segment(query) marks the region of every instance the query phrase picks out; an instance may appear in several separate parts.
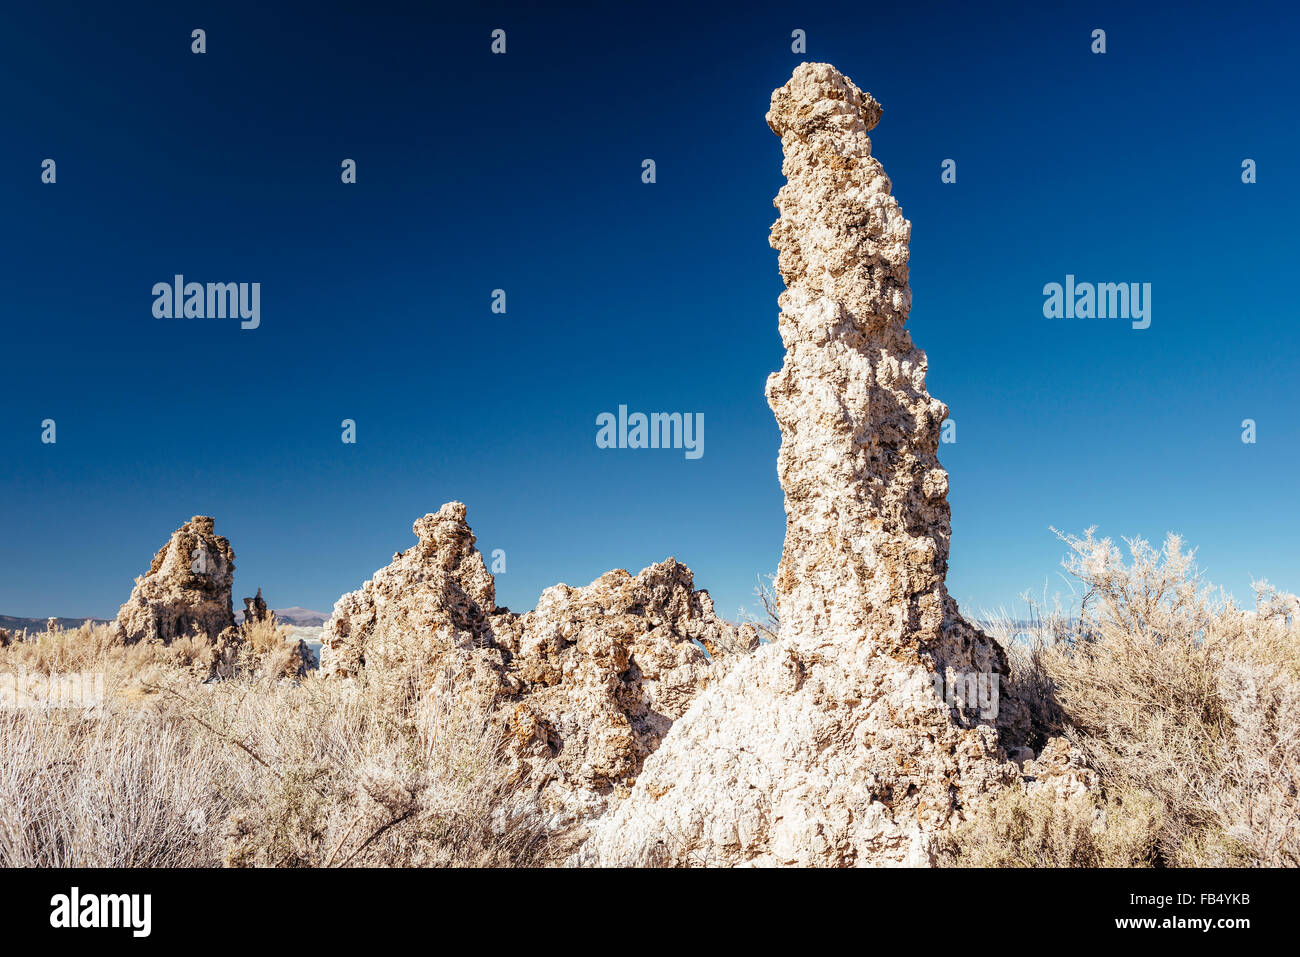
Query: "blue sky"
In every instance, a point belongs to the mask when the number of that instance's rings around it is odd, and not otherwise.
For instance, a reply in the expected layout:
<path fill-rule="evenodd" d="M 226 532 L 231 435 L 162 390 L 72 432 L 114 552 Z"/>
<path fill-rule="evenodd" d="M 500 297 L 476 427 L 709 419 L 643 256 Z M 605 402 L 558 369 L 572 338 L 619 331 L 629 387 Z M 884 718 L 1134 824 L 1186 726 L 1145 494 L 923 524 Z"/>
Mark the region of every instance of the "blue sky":
<path fill-rule="evenodd" d="M 0 614 L 111 616 L 172 530 L 193 514 L 211 514 L 236 551 L 236 600 L 261 586 L 271 604 L 325 609 L 412 543 L 412 520 L 452 499 L 465 501 L 482 550 L 506 550 L 497 601 L 523 611 L 544 587 L 677 556 L 730 616 L 779 560 L 785 520 L 775 465 L 779 436 L 762 389 L 781 361 L 776 299 L 782 285 L 767 238 L 780 177 L 781 145 L 763 121 L 770 94 L 802 59 L 832 61 L 886 107 L 872 143 L 913 226 L 911 334 L 930 356 L 929 390 L 950 405 L 958 442 L 941 446 L 954 517 L 949 590 L 974 613 L 1064 585 L 1056 574 L 1064 550 L 1048 528 L 1154 538 L 1181 531 L 1213 580 L 1244 596 L 1252 576 L 1300 589 L 1295 307 L 1297 16 L 1284 5 L 1198 5 L 742 4 L 732 14 L 697 4 L 441 7 L 437 4 L 166 4 L 7 9 L 0 42 L 7 128 L 0 156 L 0 348 L 5 376 L 0 396 Z M 261 328 L 244 332 L 234 320 L 155 320 L 151 287 L 178 272 L 192 280 L 261 282 Z M 1069 274 L 1082 280 L 1152 283 L 1152 324 L 1044 318 L 1042 286 Z M 703 412 L 706 452 L 597 449 L 595 417 L 622 404 L 633 410 Z M 507 55 L 489 53 L 491 30 L 507 30 Z M 1090 53 L 1092 29 L 1107 30 L 1107 54 Z M 357 184 L 340 183 L 342 159 L 357 160 Z M 807 30 L 807 54 L 790 52 L 792 29 Z M 207 30 L 207 53 L 189 52 L 194 27 Z M 1242 159 L 1257 160 L 1258 183 L 1241 183 Z M 489 311 L 494 288 L 507 290 L 507 314 Z M 357 421 L 357 444 L 340 442 L 342 419 Z M 44 158 L 57 160 L 57 183 L 39 181 Z M 40 443 L 45 418 L 57 421 L 57 444 Z M 642 159 L 656 160 L 657 183 L 641 183 Z M 1241 442 L 1242 419 L 1256 419 L 1257 443 Z M 945 158 L 957 160 L 957 183 L 939 181 Z"/>

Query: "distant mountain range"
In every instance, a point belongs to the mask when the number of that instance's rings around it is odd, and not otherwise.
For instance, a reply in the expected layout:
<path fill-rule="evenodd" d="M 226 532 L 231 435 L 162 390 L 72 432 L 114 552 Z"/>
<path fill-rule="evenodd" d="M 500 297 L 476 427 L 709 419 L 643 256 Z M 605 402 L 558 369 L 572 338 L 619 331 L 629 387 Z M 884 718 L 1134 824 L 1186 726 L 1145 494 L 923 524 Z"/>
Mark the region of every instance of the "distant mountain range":
<path fill-rule="evenodd" d="M 331 614 L 314 611 L 297 606 L 273 610 L 276 619 L 282 623 L 302 627 L 318 627 L 323 625 L 329 618 Z M 234 613 L 237 621 L 242 622 L 244 618 L 244 612 L 241 608 Z"/>
<path fill-rule="evenodd" d="M 0 627 L 11 632 L 24 630 L 33 631 L 46 631 L 48 618 L 23 618 L 0 615 Z M 59 626 L 65 629 L 75 629 L 88 621 L 98 624 L 107 624 L 107 619 L 89 618 L 55 618 Z"/>
<path fill-rule="evenodd" d="M 277 620 L 285 624 L 301 627 L 320 627 L 327 621 L 331 615 L 296 606 L 273 610 Z M 23 631 L 45 631 L 47 626 L 47 618 L 28 618 L 0 615 L 0 627 L 10 632 Z M 91 618 L 72 618 L 60 617 L 55 620 L 62 629 L 75 629 L 88 621 L 97 624 L 107 624 L 111 619 Z M 245 613 L 241 609 L 235 612 L 236 621 L 242 622 Z"/>

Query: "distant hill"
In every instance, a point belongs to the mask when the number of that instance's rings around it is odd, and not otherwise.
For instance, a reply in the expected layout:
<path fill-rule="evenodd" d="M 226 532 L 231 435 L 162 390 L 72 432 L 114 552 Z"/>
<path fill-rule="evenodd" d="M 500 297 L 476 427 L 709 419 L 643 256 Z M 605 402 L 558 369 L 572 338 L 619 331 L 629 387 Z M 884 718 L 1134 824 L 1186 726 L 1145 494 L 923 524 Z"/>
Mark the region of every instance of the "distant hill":
<path fill-rule="evenodd" d="M 45 631 L 47 626 L 47 618 L 23 618 L 0 615 L 0 627 L 11 632 L 24 630 L 33 631 Z M 96 624 L 106 624 L 109 620 L 96 618 L 57 618 L 56 621 L 61 628 L 74 629 L 89 621 Z"/>
<path fill-rule="evenodd" d="M 275 617 L 282 623 L 299 627 L 321 627 L 331 615 L 296 606 L 281 609 L 274 609 Z M 47 618 L 28 618 L 0 615 L 0 627 L 11 632 L 26 630 L 44 632 L 47 626 Z M 112 620 L 97 618 L 74 618 L 60 617 L 55 619 L 61 628 L 74 629 L 89 621 L 96 624 L 107 624 Z M 235 612 L 236 621 L 242 622 L 245 613 L 241 609 Z"/>
<path fill-rule="evenodd" d="M 276 619 L 282 623 L 302 627 L 318 627 L 323 625 L 331 615 L 296 606 L 286 608 L 273 610 Z M 244 617 L 244 611 L 241 609 L 235 612 L 236 620 L 242 622 Z"/>

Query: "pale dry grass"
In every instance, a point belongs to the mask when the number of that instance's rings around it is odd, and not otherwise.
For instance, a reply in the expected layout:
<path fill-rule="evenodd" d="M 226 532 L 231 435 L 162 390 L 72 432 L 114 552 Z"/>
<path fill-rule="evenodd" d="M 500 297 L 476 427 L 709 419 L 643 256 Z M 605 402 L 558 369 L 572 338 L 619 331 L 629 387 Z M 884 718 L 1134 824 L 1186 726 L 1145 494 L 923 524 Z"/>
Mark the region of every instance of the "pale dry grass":
<path fill-rule="evenodd" d="M 15 640 L 0 648 L 0 667 L 7 671 L 30 670 L 44 675 L 92 670 L 108 670 L 134 674 L 154 663 L 182 658 L 186 650 L 178 646 L 170 648 L 143 642 L 130 647 L 114 636 L 111 626 L 85 624 L 75 629 L 59 629 L 29 634 L 26 640 Z"/>
<path fill-rule="evenodd" d="M 0 865 L 59 867 L 203 866 L 219 863 L 218 848 L 195 828 L 206 818 L 217 819 L 226 807 L 218 788 L 223 762 L 215 748 L 160 716 L 133 709 L 110 715 L 90 716 L 58 710 L 0 709 Z"/>
<path fill-rule="evenodd" d="M 501 740 L 481 708 L 446 679 L 414 698 L 358 681 L 331 681 L 299 676 L 276 627 L 255 624 L 246 629 L 229 677 L 203 680 L 209 657 L 189 641 L 150 647 L 121 645 L 104 627 L 50 633 L 0 649 L 0 669 L 42 669 L 47 673 L 96 671 L 105 675 L 105 702 L 91 709 L 0 708 L 0 866 L 306 866 L 539 865 L 551 863 L 564 852 L 541 828 L 542 816 L 501 756 Z"/>
<path fill-rule="evenodd" d="M 503 758 L 503 739 L 471 695 L 462 695 L 452 680 L 437 683 L 418 698 L 395 701 L 389 688 L 358 681 L 328 681 L 312 676 L 298 684 L 279 682 L 270 687 L 234 688 L 205 702 L 182 692 L 176 702 L 190 719 L 248 759 L 238 763 L 240 804 L 229 817 L 223 859 L 231 865 L 316 866 L 459 866 L 536 865 L 549 863 L 554 850 L 542 827 L 542 815 Z"/>

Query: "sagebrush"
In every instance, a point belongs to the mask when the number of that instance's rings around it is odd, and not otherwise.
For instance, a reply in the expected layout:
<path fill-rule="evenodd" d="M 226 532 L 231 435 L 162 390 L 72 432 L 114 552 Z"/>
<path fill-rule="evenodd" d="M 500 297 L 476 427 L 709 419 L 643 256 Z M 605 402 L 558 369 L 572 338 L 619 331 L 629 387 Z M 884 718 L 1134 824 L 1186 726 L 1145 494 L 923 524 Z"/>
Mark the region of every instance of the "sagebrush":
<path fill-rule="evenodd" d="M 122 645 L 106 626 L 48 632 L 0 649 L 0 670 L 98 671 L 105 676 L 105 701 L 92 709 L 0 708 L 0 866 L 313 866 L 538 865 L 552 862 L 560 839 L 546 832 L 541 814 L 502 759 L 499 732 L 446 675 L 419 696 L 397 701 L 390 689 L 295 675 L 293 646 L 259 624 L 246 628 L 234 671 L 222 680 L 195 681 L 195 673 L 208 667 L 199 639 L 162 645 Z"/>
<path fill-rule="evenodd" d="M 1082 586 L 1076 615 L 1068 616 L 1058 607 L 1033 606 L 1028 633 L 1006 621 L 995 632 L 1010 654 L 1015 692 L 1032 707 L 1037 741 L 1063 734 L 1079 747 L 1104 784 L 1085 840 L 1099 844 L 1096 862 L 1122 866 L 1298 866 L 1300 856 L 1300 601 L 1262 582 L 1256 585 L 1256 608 L 1244 609 L 1203 581 L 1180 538 L 1170 535 L 1159 552 L 1143 539 L 1127 540 L 1128 560 L 1109 539 L 1097 539 L 1091 529 L 1083 536 L 1062 536 L 1069 549 L 1066 567 Z M 1042 820 L 1045 813 L 1011 792 L 973 816 L 960 846 L 947 845 L 948 860 L 987 859 L 992 836 L 1018 844 L 1005 857 L 1071 867 L 1074 843 L 1057 844 L 1042 835 L 1059 835 L 1066 822 Z M 1148 832 L 1147 838 L 1099 832 L 1133 827 L 1136 821 Z"/>

